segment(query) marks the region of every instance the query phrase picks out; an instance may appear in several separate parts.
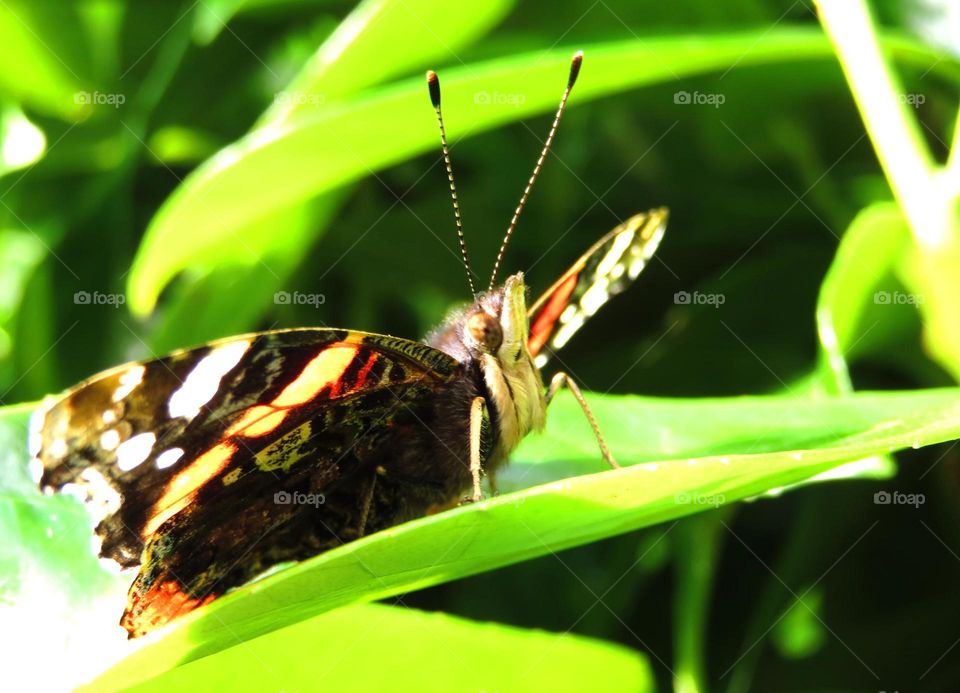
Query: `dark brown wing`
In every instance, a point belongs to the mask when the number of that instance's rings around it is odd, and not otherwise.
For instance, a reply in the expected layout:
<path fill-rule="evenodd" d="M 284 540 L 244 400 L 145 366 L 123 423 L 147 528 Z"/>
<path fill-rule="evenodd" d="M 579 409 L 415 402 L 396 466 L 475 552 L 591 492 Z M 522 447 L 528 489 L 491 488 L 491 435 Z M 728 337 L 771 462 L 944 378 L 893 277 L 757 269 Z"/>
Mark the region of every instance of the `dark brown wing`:
<path fill-rule="evenodd" d="M 125 567 L 144 564 L 132 590 L 124 625 L 136 635 L 189 609 L 279 561 L 309 555 L 344 540 L 345 527 L 358 516 L 356 484 L 370 478 L 359 473 L 359 465 L 375 463 L 386 436 L 399 441 L 408 429 L 431 415 L 431 395 L 460 374 L 460 364 L 446 354 L 423 344 L 386 336 L 339 330 L 308 329 L 264 333 L 230 339 L 149 362 L 126 365 L 92 378 L 35 414 L 33 443 L 37 460 L 42 464 L 41 487 L 78 494 L 97 514 L 102 556 L 116 560 Z M 333 502 L 318 514 L 315 506 L 329 488 Z"/>
<path fill-rule="evenodd" d="M 626 289 L 644 268 L 656 250 L 665 231 L 668 215 L 665 207 L 633 216 L 598 241 L 552 286 L 527 311 L 530 325 L 529 349 L 540 368 L 548 361 L 549 354 L 565 345 L 573 335 L 607 300 Z"/>

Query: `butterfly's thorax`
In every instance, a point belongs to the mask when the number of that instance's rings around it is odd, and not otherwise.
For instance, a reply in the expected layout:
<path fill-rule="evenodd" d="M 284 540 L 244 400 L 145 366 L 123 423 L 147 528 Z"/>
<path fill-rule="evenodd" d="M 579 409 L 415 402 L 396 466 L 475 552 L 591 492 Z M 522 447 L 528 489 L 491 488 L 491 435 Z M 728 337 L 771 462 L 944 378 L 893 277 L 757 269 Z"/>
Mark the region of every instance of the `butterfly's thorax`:
<path fill-rule="evenodd" d="M 485 469 L 491 470 L 504 463 L 509 455 L 529 432 L 543 428 L 546 406 L 544 385 L 528 349 L 528 329 L 525 300 L 526 287 L 521 273 L 508 278 L 500 289 L 479 295 L 471 306 L 452 315 L 428 340 L 429 344 L 449 354 L 465 365 L 473 375 L 477 390 L 485 399 L 493 430 L 493 447 L 485 461 Z M 489 316 L 489 328 L 494 330 L 494 335 L 481 334 L 479 341 L 471 331 L 471 318 L 479 314 Z"/>

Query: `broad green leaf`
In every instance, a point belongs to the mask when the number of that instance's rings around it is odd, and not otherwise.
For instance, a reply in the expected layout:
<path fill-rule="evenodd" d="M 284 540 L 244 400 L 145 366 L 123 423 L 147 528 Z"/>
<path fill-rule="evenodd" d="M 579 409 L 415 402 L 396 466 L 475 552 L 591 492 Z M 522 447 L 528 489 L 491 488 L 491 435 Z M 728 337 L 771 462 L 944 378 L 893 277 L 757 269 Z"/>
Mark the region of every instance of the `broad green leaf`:
<path fill-rule="evenodd" d="M 586 675 L 596 690 L 638 693 L 654 690 L 654 679 L 648 663 L 642 655 L 625 647 L 570 634 L 528 630 L 492 623 L 479 623 L 443 614 L 375 604 L 366 604 L 339 609 L 242 644 L 211 657 L 183 665 L 134 689 L 140 691 L 196 690 L 278 690 L 511 691 L 535 688 L 557 692 L 581 690 Z M 97 685 L 122 687 L 126 684 L 119 679 Z"/>
<path fill-rule="evenodd" d="M 350 602 L 380 599 L 536 557 L 785 487 L 856 459 L 960 438 L 960 389 L 858 394 L 818 399 L 775 396 L 683 401 L 667 401 L 637 397 L 590 397 L 619 461 L 635 466 L 559 480 L 411 522 L 346 545 L 252 583 L 135 644 L 137 649 L 108 674 L 109 680 L 131 683 Z M 582 416 L 572 397 L 563 397 L 553 406 L 546 436 L 525 442 L 517 456 L 517 466 L 535 470 L 549 455 L 585 471 L 598 466 L 589 428 L 570 423 Z M 691 429 L 713 431 L 711 445 L 703 435 L 681 443 Z M 748 421 L 725 436 L 724 426 L 742 419 Z"/>
<path fill-rule="evenodd" d="M 456 50 L 485 34 L 507 14 L 514 4 L 514 0 L 493 0 L 465 5 L 454 3 L 438 3 L 433 0 L 363 0 L 344 20 L 273 103 L 261 121 L 280 122 L 338 100 L 437 59 L 447 62 L 457 62 Z M 405 48 L 385 52 L 385 46 L 401 46 Z"/>
<path fill-rule="evenodd" d="M 208 251 L 204 254 L 212 261 L 199 260 L 193 270 L 199 274 L 195 281 L 181 283 L 149 339 L 151 350 L 158 355 L 175 349 L 250 330 L 268 306 L 275 302 L 277 291 L 295 292 L 299 288 L 289 286 L 289 278 L 299 262 L 302 251 L 308 240 L 322 230 L 339 207 L 340 195 L 331 193 L 315 201 L 293 205 L 290 209 L 278 210 L 265 219 L 253 223 L 237 231 L 232 251 L 226 254 Z M 280 241 L 272 240 L 279 235 Z"/>
<path fill-rule="evenodd" d="M 289 283 L 307 248 L 320 237 L 339 208 L 346 191 L 341 189 L 275 209 L 234 229 L 226 245 L 221 237 L 199 236 L 214 242 L 194 242 L 188 251 L 177 253 L 181 267 L 189 267 L 192 281 L 181 286 L 159 328 L 150 336 L 151 347 L 156 353 L 252 329 L 278 291 L 292 292 L 298 289 Z M 327 99 L 342 98 L 379 82 L 415 64 L 458 49 L 488 29 L 512 6 L 512 1 L 499 0 L 465 7 L 412 0 L 368 0 L 356 8 L 339 26 L 263 116 L 261 122 L 288 118 L 294 111 L 326 109 Z M 237 0 L 227 0 L 224 6 L 200 9 L 195 27 L 210 27 L 210 18 L 241 7 Z M 410 47 L 389 60 L 383 60 L 383 48 L 403 42 Z M 183 134 L 169 142 L 185 144 Z M 205 315 L 197 320 L 198 305 Z M 428 24 L 419 17 L 429 17 Z"/>
<path fill-rule="evenodd" d="M 326 109 L 305 111 L 280 124 L 269 123 L 227 147 L 194 171 L 163 205 L 152 220 L 132 266 L 128 283 L 129 307 L 138 315 L 149 313 L 166 282 L 195 261 L 198 236 L 202 235 L 204 247 L 220 249 L 231 244 L 235 231 L 273 212 L 418 154 L 436 149 L 438 133 L 420 76 Z M 582 46 L 587 56 L 572 104 L 633 88 L 700 74 L 730 66 L 829 58 L 830 44 L 819 32 L 788 29 L 704 37 L 666 37 Z M 445 112 L 450 123 L 456 122 L 456 132 L 468 136 L 554 108 L 563 85 L 571 53 L 567 48 L 526 54 L 453 68 L 443 72 Z M 929 58 L 929 51 L 912 43 L 890 40 L 889 45 L 906 59 Z M 944 60 L 944 67 L 954 72 L 954 62 Z"/>

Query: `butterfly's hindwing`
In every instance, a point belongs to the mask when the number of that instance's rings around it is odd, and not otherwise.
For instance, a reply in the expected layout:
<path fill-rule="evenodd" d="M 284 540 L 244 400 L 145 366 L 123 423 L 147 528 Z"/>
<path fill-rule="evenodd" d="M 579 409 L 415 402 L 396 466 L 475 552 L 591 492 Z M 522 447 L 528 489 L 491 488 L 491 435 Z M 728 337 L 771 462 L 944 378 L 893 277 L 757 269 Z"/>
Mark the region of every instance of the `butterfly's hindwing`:
<path fill-rule="evenodd" d="M 593 314 L 613 296 L 625 290 L 640 273 L 652 257 L 664 234 L 668 213 L 662 208 L 633 216 L 594 244 L 569 270 L 534 303 L 528 312 L 530 327 L 529 350 L 539 368 L 547 363 L 550 353 L 563 347 Z"/>

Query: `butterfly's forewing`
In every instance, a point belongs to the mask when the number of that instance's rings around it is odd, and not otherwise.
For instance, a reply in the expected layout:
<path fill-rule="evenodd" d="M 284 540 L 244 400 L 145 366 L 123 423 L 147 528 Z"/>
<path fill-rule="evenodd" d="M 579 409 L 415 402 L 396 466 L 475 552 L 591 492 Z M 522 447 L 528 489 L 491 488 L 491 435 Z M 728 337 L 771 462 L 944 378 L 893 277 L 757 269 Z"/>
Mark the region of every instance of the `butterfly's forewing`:
<path fill-rule="evenodd" d="M 128 567 L 143 563 L 132 590 L 124 625 L 137 634 L 201 603 L 203 599 L 244 582 L 276 562 L 309 556 L 343 539 L 338 533 L 356 516 L 357 489 L 352 479 L 370 449 L 382 447 L 384 435 L 403 436 L 406 426 L 420 425 L 431 415 L 429 404 L 438 385 L 453 380 L 460 364 L 442 352 L 409 340 L 343 330 L 308 329 L 271 332 L 229 339 L 152 361 L 119 367 L 87 381 L 36 413 L 33 439 L 41 487 L 77 494 L 96 514 L 102 555 Z M 328 506 L 323 515 L 308 504 L 276 503 L 275 493 L 314 495 L 345 484 L 348 507 Z M 271 531 L 271 541 L 259 541 Z"/>
<path fill-rule="evenodd" d="M 665 207 L 633 216 L 598 241 L 556 282 L 528 310 L 530 328 L 529 349 L 538 367 L 542 367 L 548 360 L 551 353 L 564 346 L 592 315 L 613 296 L 625 290 L 645 267 L 656 250 L 664 234 L 668 216 Z"/>

